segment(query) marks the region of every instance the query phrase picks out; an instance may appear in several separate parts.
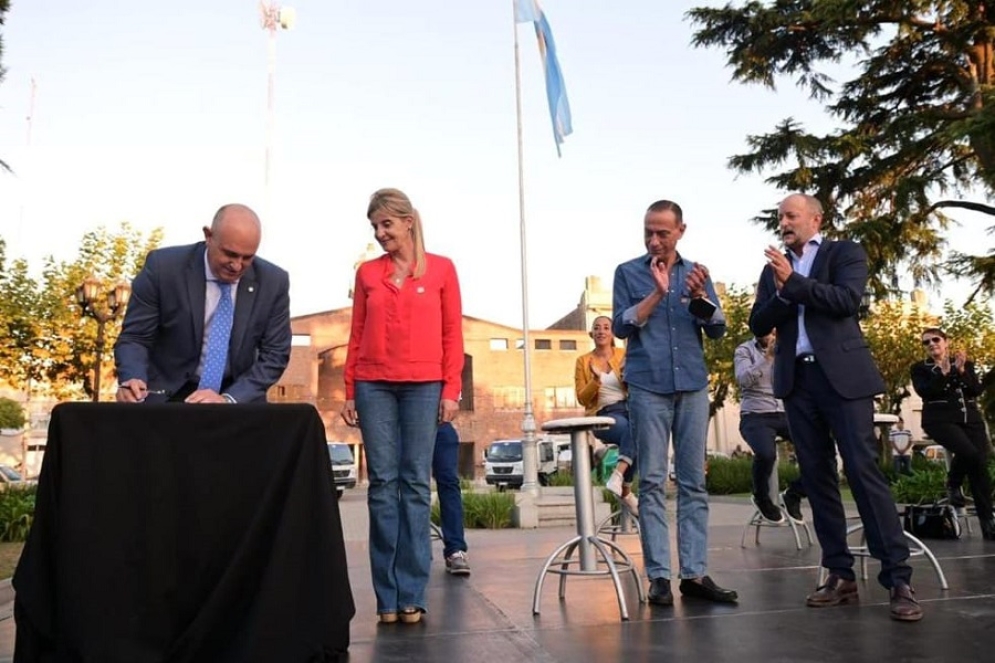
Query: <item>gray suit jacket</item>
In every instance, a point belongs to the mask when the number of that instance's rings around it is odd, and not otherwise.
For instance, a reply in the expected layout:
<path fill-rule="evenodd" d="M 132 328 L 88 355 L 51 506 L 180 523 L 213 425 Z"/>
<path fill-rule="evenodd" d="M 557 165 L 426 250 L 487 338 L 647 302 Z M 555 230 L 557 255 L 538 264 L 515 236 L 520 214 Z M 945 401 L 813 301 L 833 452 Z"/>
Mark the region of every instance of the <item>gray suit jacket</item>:
<path fill-rule="evenodd" d="M 805 305 L 805 328 L 818 362 L 835 391 L 846 399 L 869 397 L 884 391 L 885 386 L 858 323 L 857 315 L 868 275 L 866 254 L 860 245 L 851 241 L 824 241 L 820 245 L 808 278 L 794 272 L 784 285 L 779 298 L 770 266 L 765 267 L 758 282 L 756 299 L 750 317 L 750 329 L 758 337 L 777 329 L 773 382 L 775 396 L 784 399 L 790 395 L 793 387 L 798 333 L 798 304 Z"/>
<path fill-rule="evenodd" d="M 135 378 L 143 379 L 151 390 L 164 390 L 168 394 L 173 394 L 189 382 L 196 382 L 204 331 L 206 279 L 204 264 L 205 242 L 189 245 L 164 248 L 150 252 L 143 268 L 133 281 L 131 297 L 114 351 L 119 382 Z M 239 280 L 226 370 L 222 390 L 241 402 L 265 401 L 266 390 L 280 378 L 289 360 L 291 341 L 289 314 L 289 278 L 286 271 L 257 257 Z"/>

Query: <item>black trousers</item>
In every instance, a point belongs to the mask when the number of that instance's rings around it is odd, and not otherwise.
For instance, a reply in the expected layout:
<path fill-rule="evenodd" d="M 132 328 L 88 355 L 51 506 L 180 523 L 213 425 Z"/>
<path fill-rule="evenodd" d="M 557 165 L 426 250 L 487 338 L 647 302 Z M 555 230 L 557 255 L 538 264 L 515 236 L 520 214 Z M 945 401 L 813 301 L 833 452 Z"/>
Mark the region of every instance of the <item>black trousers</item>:
<path fill-rule="evenodd" d="M 886 589 L 901 583 L 910 584 L 912 570 L 908 563 L 909 549 L 889 487 L 878 466 L 878 450 L 874 431 L 872 398 L 844 399 L 832 387 L 819 364 L 798 362 L 795 367 L 794 389 L 784 401 L 791 434 L 813 516 L 813 522 L 822 550 L 822 566 L 846 580 L 854 580 L 853 559 L 846 538 L 847 524 L 836 472 L 836 447 L 843 461 L 844 470 L 862 521 L 869 551 L 883 565 L 877 579 Z"/>
<path fill-rule="evenodd" d="M 754 496 L 767 495 L 770 476 L 776 470 L 777 458 L 776 439 L 779 435 L 782 439 L 790 440 L 790 434 L 786 415 L 782 412 L 772 412 L 768 413 L 742 413 L 739 428 L 742 436 L 754 453 L 752 469 L 752 479 Z M 800 480 L 790 482 L 789 489 L 803 497 L 806 495 Z"/>
<path fill-rule="evenodd" d="M 969 480 L 971 492 L 979 519 L 987 521 L 992 519 L 992 488 L 987 469 L 987 463 L 989 444 L 984 423 L 980 422 L 970 423 L 936 423 L 923 426 L 924 431 L 934 440 L 953 453 L 947 485 L 959 487 L 966 475 Z"/>

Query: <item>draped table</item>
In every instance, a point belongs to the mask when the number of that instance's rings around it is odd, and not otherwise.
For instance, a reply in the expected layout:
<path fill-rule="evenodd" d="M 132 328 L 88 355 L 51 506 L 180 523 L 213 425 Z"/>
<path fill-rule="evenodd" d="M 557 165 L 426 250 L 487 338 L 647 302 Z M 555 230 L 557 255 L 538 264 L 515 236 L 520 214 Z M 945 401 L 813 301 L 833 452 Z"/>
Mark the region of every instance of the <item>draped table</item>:
<path fill-rule="evenodd" d="M 65 403 L 53 409 L 32 528 L 15 575 L 16 661 L 176 662 L 311 662 L 339 660 L 349 646 L 349 623 L 355 612 L 340 521 L 322 420 L 312 405 L 228 405 Z"/>

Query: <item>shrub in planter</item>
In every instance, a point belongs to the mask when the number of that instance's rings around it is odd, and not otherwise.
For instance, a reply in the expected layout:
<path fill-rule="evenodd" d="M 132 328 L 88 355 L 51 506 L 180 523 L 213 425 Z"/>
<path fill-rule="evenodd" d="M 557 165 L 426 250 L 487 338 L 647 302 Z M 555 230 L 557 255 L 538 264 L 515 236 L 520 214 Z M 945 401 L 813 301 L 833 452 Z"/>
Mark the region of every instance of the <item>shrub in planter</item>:
<path fill-rule="evenodd" d="M 5 429 L 19 430 L 23 428 L 27 420 L 24 410 L 21 404 L 14 400 L 5 397 L 0 399 L 0 429 Z"/>
<path fill-rule="evenodd" d="M 913 470 L 912 474 L 899 477 L 890 487 L 896 503 L 903 504 L 930 503 L 946 496 L 946 483 L 947 471 L 943 466 L 935 463 L 929 467 Z"/>

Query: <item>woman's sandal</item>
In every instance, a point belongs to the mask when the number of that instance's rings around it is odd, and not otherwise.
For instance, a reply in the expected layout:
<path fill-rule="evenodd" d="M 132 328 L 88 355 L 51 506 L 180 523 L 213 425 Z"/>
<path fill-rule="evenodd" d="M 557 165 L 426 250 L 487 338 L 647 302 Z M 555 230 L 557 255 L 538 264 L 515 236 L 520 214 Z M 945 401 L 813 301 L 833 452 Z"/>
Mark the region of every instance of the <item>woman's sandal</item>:
<path fill-rule="evenodd" d="M 422 615 L 422 609 L 415 607 L 408 607 L 401 610 L 399 616 L 401 621 L 404 623 L 412 624 L 420 622 Z"/>
<path fill-rule="evenodd" d="M 378 614 L 380 624 L 381 623 L 393 623 L 397 622 L 398 618 L 398 612 L 388 611 L 390 612 L 382 612 Z"/>

